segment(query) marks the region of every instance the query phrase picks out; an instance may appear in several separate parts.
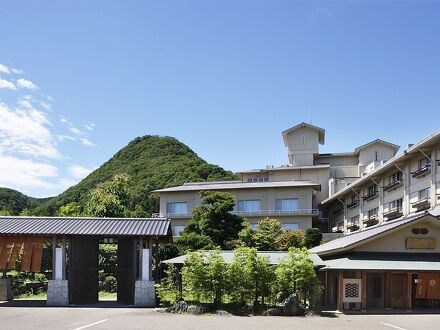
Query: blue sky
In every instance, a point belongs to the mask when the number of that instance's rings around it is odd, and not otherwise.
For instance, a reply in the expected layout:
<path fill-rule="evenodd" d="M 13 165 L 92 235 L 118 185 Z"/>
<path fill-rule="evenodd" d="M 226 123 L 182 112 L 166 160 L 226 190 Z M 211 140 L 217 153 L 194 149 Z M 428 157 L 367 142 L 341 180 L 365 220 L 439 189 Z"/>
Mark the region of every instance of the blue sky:
<path fill-rule="evenodd" d="M 322 152 L 350 151 L 372 139 L 381 138 L 403 146 L 418 140 L 440 128 L 440 1 L 258 1 L 181 1 L 0 1 L 0 185 L 14 188 L 33 196 L 49 196 L 61 192 L 107 160 L 136 136 L 154 134 L 174 136 L 188 145 L 204 159 L 234 171 L 288 163 L 280 132 L 304 120 L 326 129 L 326 144 L 320 148 Z"/>

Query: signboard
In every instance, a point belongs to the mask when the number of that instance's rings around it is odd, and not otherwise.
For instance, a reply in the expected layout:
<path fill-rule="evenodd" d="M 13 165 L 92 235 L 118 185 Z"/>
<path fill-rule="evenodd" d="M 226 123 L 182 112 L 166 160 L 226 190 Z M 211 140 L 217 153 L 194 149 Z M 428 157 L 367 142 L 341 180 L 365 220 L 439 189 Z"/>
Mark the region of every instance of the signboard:
<path fill-rule="evenodd" d="M 407 238 L 406 241 L 406 248 L 409 249 L 435 249 L 436 247 L 436 239 L 434 238 Z"/>

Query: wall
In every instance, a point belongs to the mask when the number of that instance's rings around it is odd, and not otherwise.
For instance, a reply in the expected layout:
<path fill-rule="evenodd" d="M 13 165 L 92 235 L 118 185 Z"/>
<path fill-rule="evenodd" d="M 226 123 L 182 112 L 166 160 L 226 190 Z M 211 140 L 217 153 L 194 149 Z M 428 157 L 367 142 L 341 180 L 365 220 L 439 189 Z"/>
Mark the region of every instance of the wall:
<path fill-rule="evenodd" d="M 304 127 L 296 129 L 296 130 L 287 134 L 287 145 L 289 156 L 289 161 L 293 164 L 299 166 L 309 165 L 313 165 L 313 154 L 317 154 L 319 151 L 319 134 L 317 130 L 307 127 Z M 301 136 L 305 135 L 304 136 L 304 144 L 301 137 Z"/>
<path fill-rule="evenodd" d="M 389 146 L 380 143 L 376 143 L 371 145 L 360 150 L 359 155 L 359 164 L 365 166 L 375 161 L 376 161 L 375 156 L 376 150 L 378 153 L 378 157 L 377 161 L 386 160 L 388 160 L 392 158 L 395 154 L 394 149 Z"/>

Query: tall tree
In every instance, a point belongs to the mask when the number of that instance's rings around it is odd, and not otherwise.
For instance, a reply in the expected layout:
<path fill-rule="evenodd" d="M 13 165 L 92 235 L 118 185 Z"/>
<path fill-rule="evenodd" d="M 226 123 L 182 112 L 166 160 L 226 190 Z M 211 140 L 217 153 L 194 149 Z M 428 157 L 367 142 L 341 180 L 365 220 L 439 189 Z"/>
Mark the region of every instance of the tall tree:
<path fill-rule="evenodd" d="M 204 237 L 208 237 L 212 244 L 221 248 L 225 249 L 230 241 L 238 238 L 239 232 L 243 229 L 244 223 L 244 218 L 231 213 L 234 207 L 235 203 L 233 196 L 229 193 L 213 191 L 205 191 L 201 193 L 201 206 L 194 209 L 192 217 L 186 226 L 180 241 L 185 241 L 187 235 L 195 234 Z"/>
<path fill-rule="evenodd" d="M 61 207 L 59 211 L 59 216 L 64 217 L 77 217 L 81 215 L 81 208 L 79 204 L 75 202 L 71 202 Z"/>
<path fill-rule="evenodd" d="M 114 176 L 113 180 L 101 184 L 90 193 L 90 197 L 87 205 L 86 212 L 89 216 L 102 217 L 124 217 L 127 208 L 129 197 L 129 177 L 125 174 L 119 174 Z"/>

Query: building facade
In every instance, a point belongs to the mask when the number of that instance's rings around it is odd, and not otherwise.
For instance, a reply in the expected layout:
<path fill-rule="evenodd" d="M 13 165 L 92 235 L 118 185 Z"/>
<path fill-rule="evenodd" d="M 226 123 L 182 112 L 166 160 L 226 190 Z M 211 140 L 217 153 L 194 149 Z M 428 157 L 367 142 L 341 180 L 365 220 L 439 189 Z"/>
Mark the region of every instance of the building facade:
<path fill-rule="evenodd" d="M 372 140 L 350 152 L 328 153 L 319 153 L 319 146 L 325 144 L 325 129 L 305 123 L 301 123 L 282 132 L 283 141 L 286 148 L 289 164 L 280 166 L 270 166 L 236 173 L 239 181 L 188 183 L 181 186 L 162 189 L 154 191 L 160 196 L 160 212 L 156 216 L 167 217 L 172 220 L 173 234 L 177 236 L 192 215 L 192 210 L 200 204 L 200 192 L 207 190 L 218 190 L 230 192 L 236 200 L 234 213 L 244 216 L 252 226 L 265 217 L 277 218 L 287 228 L 304 230 L 311 227 L 318 227 L 325 233 L 338 233 L 338 235 L 326 235 L 324 239 L 331 239 L 354 230 L 357 216 L 359 216 L 359 229 L 366 215 L 370 214 L 373 220 L 375 213 L 379 222 L 384 216 L 384 212 L 392 212 L 387 216 L 397 216 L 399 213 L 393 215 L 392 211 L 404 205 L 404 201 L 387 193 L 385 198 L 382 187 L 384 182 L 377 182 L 377 186 L 368 184 L 355 194 L 351 188 L 358 185 L 359 181 L 372 183 L 364 178 L 375 178 L 376 174 L 387 169 L 391 177 L 397 168 L 389 165 L 401 156 L 396 156 L 400 146 L 378 139 Z M 406 186 L 409 181 L 404 184 L 402 174 L 396 174 L 395 182 L 401 181 L 403 185 L 389 188 L 398 195 L 401 189 L 412 190 L 412 197 L 405 205 L 417 201 L 414 196 L 415 184 L 410 189 Z M 423 170 L 417 177 L 417 187 L 422 187 L 431 177 L 433 170 L 428 173 Z M 408 165 L 411 173 L 428 164 L 420 157 L 415 157 L 413 162 L 421 162 Z M 377 205 L 377 210 L 372 206 L 381 199 L 382 205 Z M 344 197 L 344 203 L 339 202 L 340 196 Z M 428 192 L 421 192 L 422 196 Z M 433 193 L 431 188 L 429 194 Z"/>
<path fill-rule="evenodd" d="M 433 209 L 439 203 L 440 187 L 440 132 L 437 132 L 409 147 L 400 154 L 377 166 L 372 165 L 372 169 L 361 174 L 359 178 L 337 191 L 321 202 L 320 206 L 329 216 L 332 231 L 346 234 L 416 213 L 420 211 Z"/>

